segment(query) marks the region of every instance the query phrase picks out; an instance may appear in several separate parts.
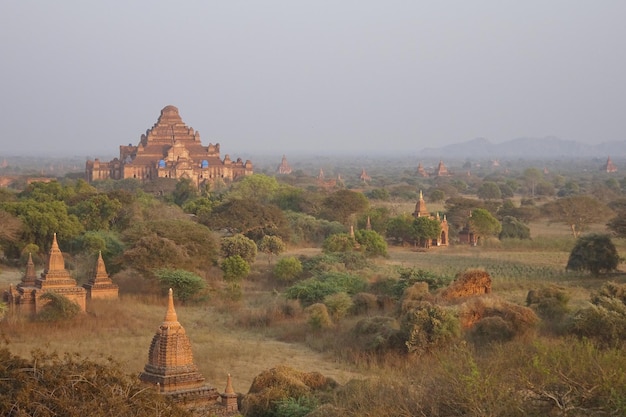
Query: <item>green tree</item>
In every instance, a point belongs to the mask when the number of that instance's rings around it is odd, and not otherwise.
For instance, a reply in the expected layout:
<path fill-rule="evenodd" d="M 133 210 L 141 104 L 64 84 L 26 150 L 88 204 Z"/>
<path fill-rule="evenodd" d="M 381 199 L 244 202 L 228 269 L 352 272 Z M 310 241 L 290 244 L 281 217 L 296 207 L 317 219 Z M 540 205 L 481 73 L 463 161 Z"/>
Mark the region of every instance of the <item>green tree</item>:
<path fill-rule="evenodd" d="M 266 203 L 272 200 L 279 189 L 279 185 L 276 178 L 260 174 L 255 174 L 247 176 L 233 184 L 231 189 L 228 193 L 227 198 L 229 200 L 254 200 L 262 203 Z"/>
<path fill-rule="evenodd" d="M 561 198 L 546 204 L 542 207 L 542 212 L 554 222 L 564 223 L 565 225 L 569 226 L 574 238 L 579 237 L 582 232 L 586 231 L 591 224 L 603 222 L 605 218 L 610 218 L 613 213 L 611 209 L 605 204 L 590 196 L 584 195 L 578 195 L 574 196 Z"/>
<path fill-rule="evenodd" d="M 248 276 L 250 272 L 250 265 L 242 257 L 238 255 L 234 255 L 223 260 L 220 266 L 223 273 L 223 277 L 226 282 L 231 283 L 237 284 L 241 282 L 244 278 Z"/>
<path fill-rule="evenodd" d="M 274 276 L 279 280 L 285 282 L 290 282 L 302 274 L 303 269 L 302 264 L 298 258 L 291 256 L 290 257 L 286 257 L 279 260 L 274 267 L 273 272 Z"/>
<path fill-rule="evenodd" d="M 322 209 L 320 216 L 328 220 L 340 222 L 347 225 L 351 216 L 365 211 L 369 206 L 369 202 L 363 193 L 362 193 L 344 189 L 333 193 L 324 200 Z"/>
<path fill-rule="evenodd" d="M 410 242 L 414 242 L 413 225 L 414 217 L 408 214 L 404 214 L 389 219 L 387 223 L 386 230 L 386 237 L 393 239 L 398 243 Z"/>
<path fill-rule="evenodd" d="M 278 236 L 265 235 L 259 243 L 258 248 L 259 250 L 267 255 L 268 259 L 268 265 L 270 265 L 273 256 L 277 256 L 286 250 L 286 246 L 282 239 Z"/>
<path fill-rule="evenodd" d="M 479 188 L 477 192 L 477 196 L 481 199 L 486 200 L 493 200 L 502 198 L 502 194 L 499 186 L 495 182 L 489 181 L 484 181 Z"/>
<path fill-rule="evenodd" d="M 502 229 L 499 236 L 500 239 L 508 238 L 521 239 L 530 239 L 530 228 L 522 222 L 514 217 L 510 216 L 505 216 L 502 220 Z"/>
<path fill-rule="evenodd" d="M 428 353 L 445 346 L 449 344 L 460 335 L 460 324 L 458 319 L 451 310 L 444 307 L 432 304 L 428 302 L 421 302 L 419 305 L 405 313 L 402 319 L 401 328 L 406 336 L 406 345 L 409 352 L 419 354 Z"/>
<path fill-rule="evenodd" d="M 118 200 L 109 198 L 107 194 L 94 194 L 94 195 L 78 203 L 69 209 L 69 213 L 76 215 L 86 230 L 108 230 L 122 208 L 122 204 Z"/>
<path fill-rule="evenodd" d="M 154 269 L 161 268 L 182 268 L 186 269 L 207 270 L 217 261 L 218 243 L 214 233 L 204 226 L 187 219 L 169 219 L 138 222 L 122 236 L 126 246 L 123 256 L 124 265 L 141 271 L 148 274 Z"/>
<path fill-rule="evenodd" d="M 190 300 L 200 292 L 206 285 L 205 281 L 199 276 L 189 271 L 181 269 L 162 268 L 155 271 L 155 275 L 161 284 L 162 288 L 166 289 L 171 288 L 173 291 L 174 297 L 184 303 Z"/>
<path fill-rule="evenodd" d="M 445 199 L 445 193 L 442 189 L 438 188 L 434 188 L 430 190 L 429 190 L 428 194 L 429 200 L 430 201 L 434 203 L 439 203 L 444 201 Z"/>
<path fill-rule="evenodd" d="M 501 223 L 487 210 L 479 208 L 472 211 L 472 213 L 469 222 L 471 229 L 478 238 L 487 238 L 493 236 L 498 236 L 502 229 Z"/>
<path fill-rule="evenodd" d="M 425 247 L 430 247 L 430 243 L 433 239 L 437 239 L 441 233 L 441 223 L 437 220 L 423 216 L 414 219 L 411 228 L 411 233 L 414 241 Z"/>
<path fill-rule="evenodd" d="M 174 191 L 172 193 L 172 198 L 174 203 L 181 207 L 187 202 L 194 199 L 198 197 L 199 193 L 198 187 L 193 183 L 191 179 L 187 178 L 182 178 L 177 181 Z"/>
<path fill-rule="evenodd" d="M 256 258 L 257 252 L 257 246 L 254 241 L 241 234 L 238 234 L 230 237 L 225 237 L 221 239 L 221 253 L 223 257 L 228 257 L 236 255 L 240 256 L 249 263 L 253 263 Z"/>
<path fill-rule="evenodd" d="M 322 245 L 322 251 L 325 253 L 347 252 L 355 250 L 356 245 L 356 240 L 350 234 L 346 233 L 337 233 L 331 235 L 325 239 Z"/>
<path fill-rule="evenodd" d="M 595 275 L 605 272 L 610 272 L 616 270 L 619 263 L 620 259 L 615 246 L 609 236 L 604 234 L 589 234 L 579 238 L 571 252 L 567 264 L 566 269 L 576 271 L 588 271 Z"/>
<path fill-rule="evenodd" d="M 532 198 L 535 196 L 535 190 L 537 185 L 543 178 L 543 173 L 539 169 L 535 168 L 527 168 L 523 174 L 523 179 L 526 185 L 528 192 Z"/>
<path fill-rule="evenodd" d="M 214 208 L 210 216 L 203 223 L 215 230 L 227 229 L 233 233 L 241 233 L 254 240 L 260 240 L 265 235 L 275 235 L 279 236 L 285 240 L 289 239 L 290 232 L 285 214 L 276 206 L 272 204 L 264 204 L 258 201 L 252 199 L 248 200 L 236 200 L 232 199 L 225 202 Z"/>
<path fill-rule="evenodd" d="M 45 251 L 49 250 L 52 240 L 53 234 L 57 233 L 58 242 L 66 242 L 72 240 L 83 231 L 83 227 L 76 216 L 68 213 L 68 206 L 62 201 L 58 201 L 54 200 L 41 202 L 30 199 L 14 202 L 4 203 L 0 204 L 0 208 L 20 219 L 23 225 L 22 242 L 27 243 L 35 243 Z"/>
<path fill-rule="evenodd" d="M 362 252 L 368 257 L 387 256 L 387 244 L 383 237 L 380 234 L 373 230 L 358 230 L 355 234 L 355 239 L 359 245 Z"/>

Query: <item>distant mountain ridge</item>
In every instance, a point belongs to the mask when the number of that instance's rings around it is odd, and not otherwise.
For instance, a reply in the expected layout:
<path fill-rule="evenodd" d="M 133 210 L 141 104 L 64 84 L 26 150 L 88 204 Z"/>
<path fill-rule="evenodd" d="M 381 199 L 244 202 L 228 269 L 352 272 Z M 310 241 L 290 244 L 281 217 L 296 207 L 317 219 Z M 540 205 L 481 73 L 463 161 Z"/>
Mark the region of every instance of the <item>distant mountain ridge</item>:
<path fill-rule="evenodd" d="M 544 159 L 566 158 L 571 159 L 593 157 L 626 157 L 626 141 L 616 141 L 593 145 L 585 144 L 571 140 L 566 140 L 554 137 L 544 138 L 520 138 L 497 144 L 492 143 L 484 138 L 477 138 L 465 142 L 434 148 L 426 148 L 419 152 L 421 157 L 444 158 L 488 158 L 492 159 L 505 158 L 521 158 Z"/>

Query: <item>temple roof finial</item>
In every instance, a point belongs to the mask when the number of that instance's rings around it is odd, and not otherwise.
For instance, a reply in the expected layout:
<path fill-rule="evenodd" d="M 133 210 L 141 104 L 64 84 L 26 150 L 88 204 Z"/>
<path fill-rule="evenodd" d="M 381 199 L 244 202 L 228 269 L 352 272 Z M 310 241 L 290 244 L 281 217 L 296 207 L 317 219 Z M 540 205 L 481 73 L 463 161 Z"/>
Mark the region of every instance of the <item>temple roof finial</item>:
<path fill-rule="evenodd" d="M 225 394 L 235 394 L 235 392 L 232 385 L 231 374 L 229 373 L 227 377 L 227 382 L 225 390 Z"/>
<path fill-rule="evenodd" d="M 174 308 L 173 295 L 173 291 L 170 287 L 168 297 L 168 308 L 165 317 L 164 321 L 167 322 L 177 322 L 177 316 L 176 312 Z"/>

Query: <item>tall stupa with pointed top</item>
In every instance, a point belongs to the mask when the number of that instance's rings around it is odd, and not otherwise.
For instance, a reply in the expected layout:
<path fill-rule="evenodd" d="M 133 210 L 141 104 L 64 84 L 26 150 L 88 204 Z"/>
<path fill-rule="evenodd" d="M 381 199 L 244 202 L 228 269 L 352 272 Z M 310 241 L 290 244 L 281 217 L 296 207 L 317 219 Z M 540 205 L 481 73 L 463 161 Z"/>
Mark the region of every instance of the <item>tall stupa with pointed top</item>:
<path fill-rule="evenodd" d="M 34 265 L 30 254 L 25 274 L 17 288 L 10 287 L 4 297 L 11 307 L 28 314 L 38 314 L 49 301 L 40 297 L 47 292 L 55 293 L 65 297 L 79 306 L 82 312 L 86 312 L 86 293 L 85 289 L 77 285 L 76 280 L 72 278 L 70 273 L 65 267 L 64 257 L 58 245 L 57 238 L 55 232 L 45 268 L 40 277 L 36 278 Z"/>
<path fill-rule="evenodd" d="M 160 394 L 168 395 L 175 401 L 199 415 L 231 415 L 238 412 L 236 398 L 229 375 L 227 382 L 226 392 L 221 394 L 214 388 L 207 384 L 194 362 L 190 341 L 185 330 L 178 320 L 177 314 L 174 307 L 173 292 L 170 288 L 168 295 L 168 304 L 164 319 L 154 335 L 149 349 L 148 362 L 139 376 L 142 382 L 156 386 Z"/>

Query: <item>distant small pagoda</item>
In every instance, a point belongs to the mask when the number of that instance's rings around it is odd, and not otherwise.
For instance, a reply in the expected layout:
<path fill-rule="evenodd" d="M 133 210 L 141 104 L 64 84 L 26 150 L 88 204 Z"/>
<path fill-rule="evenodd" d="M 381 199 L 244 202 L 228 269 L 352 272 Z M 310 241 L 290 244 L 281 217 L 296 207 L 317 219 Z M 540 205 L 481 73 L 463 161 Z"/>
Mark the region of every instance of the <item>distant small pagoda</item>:
<path fill-rule="evenodd" d="M 277 168 L 277 173 L 283 175 L 287 175 L 292 173 L 292 169 L 287 160 L 285 155 L 282 155 L 282 160 L 280 164 Z"/>
<path fill-rule="evenodd" d="M 367 173 L 365 169 L 366 168 L 363 168 L 359 178 L 360 178 L 361 181 L 366 183 L 367 182 L 371 181 L 371 178 Z"/>
<path fill-rule="evenodd" d="M 447 169 L 442 160 L 440 160 L 438 165 L 436 169 L 434 174 L 436 177 L 440 177 L 449 176 L 450 174 Z"/>
<path fill-rule="evenodd" d="M 607 159 L 606 166 L 605 164 L 605 169 L 607 173 L 613 173 L 618 171 L 617 167 L 614 164 L 609 156 Z"/>
<path fill-rule="evenodd" d="M 417 169 L 416 171 L 419 176 L 424 177 L 428 177 L 429 175 L 424 168 L 421 163 L 418 163 Z"/>

